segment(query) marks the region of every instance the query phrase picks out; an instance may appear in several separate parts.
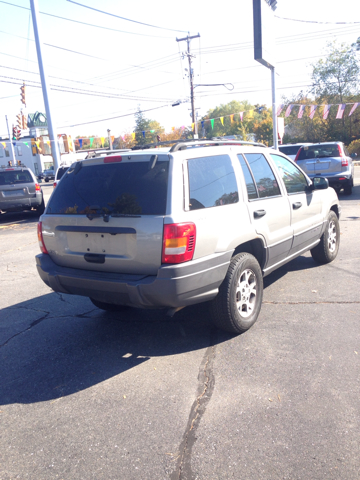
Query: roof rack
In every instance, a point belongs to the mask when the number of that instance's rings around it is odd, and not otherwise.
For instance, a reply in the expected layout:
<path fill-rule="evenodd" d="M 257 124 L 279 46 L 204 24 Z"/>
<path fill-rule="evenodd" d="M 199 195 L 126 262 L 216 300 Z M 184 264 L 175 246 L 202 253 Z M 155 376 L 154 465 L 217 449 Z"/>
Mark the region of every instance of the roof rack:
<path fill-rule="evenodd" d="M 193 139 L 185 140 L 181 139 L 169 141 L 155 143 L 135 146 L 130 150 L 141 150 L 153 148 L 161 146 L 171 146 L 170 152 L 174 152 L 187 149 L 189 147 L 193 148 L 196 147 L 212 146 L 229 145 L 245 145 L 261 147 L 267 148 L 265 147 L 267 146 L 261 143 L 244 141 L 240 140 L 227 139 L 222 137 L 212 137 L 214 138 L 201 140 L 197 139 Z"/>

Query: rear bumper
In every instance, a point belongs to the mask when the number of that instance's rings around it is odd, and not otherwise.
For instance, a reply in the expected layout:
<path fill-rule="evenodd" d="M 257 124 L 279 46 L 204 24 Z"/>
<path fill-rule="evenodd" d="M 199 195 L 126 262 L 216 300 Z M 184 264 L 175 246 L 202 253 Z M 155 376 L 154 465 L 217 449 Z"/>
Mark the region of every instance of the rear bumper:
<path fill-rule="evenodd" d="M 320 175 L 323 177 L 327 179 L 329 183 L 329 187 L 330 186 L 334 188 L 340 188 L 348 185 L 352 185 L 353 179 L 353 175 L 351 171 L 348 171 L 340 173 L 333 175 Z M 316 176 L 321 176 L 319 175 L 310 175 L 310 178 L 314 178 Z"/>
<path fill-rule="evenodd" d="M 19 199 L 9 197 L 6 201 L 2 200 L 0 202 L 0 210 L 8 212 L 13 211 L 22 211 L 20 210 L 35 208 L 41 205 L 43 196 L 41 192 L 29 198 L 17 198 Z"/>
<path fill-rule="evenodd" d="M 231 251 L 177 265 L 161 266 L 156 276 L 146 276 L 90 271 L 57 266 L 48 255 L 42 254 L 36 255 L 36 264 L 38 272 L 44 283 L 57 292 L 85 296 L 104 302 L 143 308 L 177 308 L 199 303 L 213 299 L 218 294 L 218 289 L 226 274 L 232 255 Z"/>

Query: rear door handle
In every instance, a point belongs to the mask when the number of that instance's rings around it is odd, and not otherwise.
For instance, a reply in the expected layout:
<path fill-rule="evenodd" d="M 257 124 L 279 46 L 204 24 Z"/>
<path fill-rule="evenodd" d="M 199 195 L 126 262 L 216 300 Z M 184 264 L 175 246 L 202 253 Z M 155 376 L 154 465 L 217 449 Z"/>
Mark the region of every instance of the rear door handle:
<path fill-rule="evenodd" d="M 254 211 L 254 218 L 259 218 L 263 217 L 266 213 L 266 211 L 264 210 L 256 210 L 258 211 Z"/>
<path fill-rule="evenodd" d="M 300 202 L 295 202 L 294 204 L 293 202 L 293 206 L 292 204 L 294 210 L 299 209 L 302 205 L 302 203 Z"/>

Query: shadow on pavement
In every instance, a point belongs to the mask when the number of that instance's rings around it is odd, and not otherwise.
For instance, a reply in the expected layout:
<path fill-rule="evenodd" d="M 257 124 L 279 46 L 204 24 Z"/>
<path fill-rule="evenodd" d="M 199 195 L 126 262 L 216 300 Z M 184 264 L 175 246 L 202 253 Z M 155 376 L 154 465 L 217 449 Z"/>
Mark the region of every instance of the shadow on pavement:
<path fill-rule="evenodd" d="M 2 336 L 0 351 L 1 377 L 0 404 L 30 403 L 46 401 L 69 395 L 88 388 L 122 373 L 147 361 L 152 357 L 174 355 L 205 348 L 212 344 L 226 341 L 233 336 L 215 330 L 208 317 L 206 307 L 200 305 L 187 308 L 179 312 L 172 318 L 166 316 L 165 311 L 129 309 L 120 314 L 104 312 L 95 308 L 88 299 L 51 293 L 1 310 L 0 332 Z M 13 330 L 4 333 L 3 326 L 13 324 Z"/>

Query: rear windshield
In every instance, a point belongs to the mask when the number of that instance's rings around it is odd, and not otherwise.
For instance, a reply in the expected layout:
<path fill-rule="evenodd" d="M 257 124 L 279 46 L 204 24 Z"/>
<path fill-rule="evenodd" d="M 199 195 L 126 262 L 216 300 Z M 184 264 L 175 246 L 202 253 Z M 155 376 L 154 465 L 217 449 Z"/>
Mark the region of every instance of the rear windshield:
<path fill-rule="evenodd" d="M 20 184 L 29 183 L 33 183 L 33 179 L 29 171 L 25 170 L 23 171 L 10 171 L 0 172 L 0 185 Z"/>
<path fill-rule="evenodd" d="M 324 145 L 319 145 L 303 146 L 299 154 L 298 160 L 303 160 L 313 158 L 339 157 L 341 156 L 339 150 L 338 145 L 330 144 L 331 145 L 322 144 Z"/>
<path fill-rule="evenodd" d="M 300 147 L 301 146 L 280 146 L 278 147 L 279 151 L 280 151 L 286 155 L 296 155 Z"/>
<path fill-rule="evenodd" d="M 153 167 L 149 161 L 88 165 L 76 164 L 69 169 L 63 176 L 49 201 L 47 214 L 84 215 L 94 213 L 134 215 L 164 215 L 166 211 L 166 204 L 169 162 L 158 160 Z"/>

